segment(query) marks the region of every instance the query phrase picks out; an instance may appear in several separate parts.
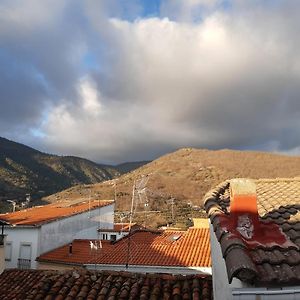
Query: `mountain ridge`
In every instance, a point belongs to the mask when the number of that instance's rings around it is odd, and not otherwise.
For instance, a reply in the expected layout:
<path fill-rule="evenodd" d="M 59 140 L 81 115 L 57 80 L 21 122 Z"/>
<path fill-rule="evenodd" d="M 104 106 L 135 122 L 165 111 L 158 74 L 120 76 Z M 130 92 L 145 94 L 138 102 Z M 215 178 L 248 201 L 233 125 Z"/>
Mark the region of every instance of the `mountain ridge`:
<path fill-rule="evenodd" d="M 44 153 L 31 147 L 0 137 L 0 199 L 15 198 L 24 199 L 26 193 L 30 193 L 34 195 L 39 194 L 49 195 L 77 184 L 95 183 L 101 181 L 111 179 L 120 175 L 119 171 L 111 166 L 98 164 L 87 159 L 74 156 L 62 156 Z"/>
<path fill-rule="evenodd" d="M 119 211 L 128 211 L 130 207 L 131 201 L 133 184 L 143 177 L 148 176 L 149 178 L 146 187 L 147 191 L 146 195 L 149 203 L 149 210 L 162 210 L 170 212 L 171 208 L 170 204 L 174 200 L 175 207 L 183 206 L 187 209 L 187 205 L 197 207 L 201 207 L 204 194 L 210 189 L 225 180 L 238 177 L 243 177 L 256 179 L 263 178 L 292 177 L 298 177 L 300 174 L 300 156 L 290 156 L 264 152 L 254 151 L 242 151 L 225 149 L 215 150 L 184 148 L 171 153 L 164 155 L 157 159 L 116 179 L 92 185 L 77 186 L 57 194 L 47 197 L 44 201 L 51 202 L 56 201 L 62 198 L 67 199 L 85 198 L 89 193 L 94 197 L 98 199 L 114 199 L 114 192 L 117 196 L 116 203 L 116 209 Z M 154 220 L 154 216 L 150 218 Z"/>

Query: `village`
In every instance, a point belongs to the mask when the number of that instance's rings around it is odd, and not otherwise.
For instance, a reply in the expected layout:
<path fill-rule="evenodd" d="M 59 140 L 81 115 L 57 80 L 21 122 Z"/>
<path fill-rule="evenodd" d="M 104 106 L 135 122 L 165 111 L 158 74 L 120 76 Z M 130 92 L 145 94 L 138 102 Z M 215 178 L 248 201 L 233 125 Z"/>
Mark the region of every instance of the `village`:
<path fill-rule="evenodd" d="M 300 300 L 300 58 L 298 33 L 300 29 L 300 1 L 282 0 L 0 0 L 0 300 Z"/>
<path fill-rule="evenodd" d="M 0 255 L 1 260 L 0 293 L 4 299 L 218 299 L 296 299 L 300 298 L 300 218 L 300 208 L 299 201 L 300 179 L 234 179 L 223 182 L 205 195 L 205 206 L 208 218 L 193 219 L 193 225 L 186 230 L 171 227 L 156 229 L 131 222 L 127 223 L 114 223 L 114 200 L 88 199 L 82 202 L 59 201 L 54 204 L 30 208 L 0 215 L 2 229 Z"/>

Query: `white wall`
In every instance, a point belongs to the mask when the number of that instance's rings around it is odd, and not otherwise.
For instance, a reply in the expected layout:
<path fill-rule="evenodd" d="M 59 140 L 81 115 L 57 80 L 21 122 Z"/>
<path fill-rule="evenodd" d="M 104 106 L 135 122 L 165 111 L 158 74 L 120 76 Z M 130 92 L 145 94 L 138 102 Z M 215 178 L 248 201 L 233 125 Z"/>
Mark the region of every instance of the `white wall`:
<path fill-rule="evenodd" d="M 5 248 L 6 236 L 4 235 L 2 236 L 1 234 L 1 240 L 3 236 L 2 244 L 1 242 L 0 247 L 0 274 L 4 271 L 5 267 Z"/>
<path fill-rule="evenodd" d="M 196 268 L 198 267 L 191 268 L 187 267 L 165 266 L 159 266 L 137 265 L 129 265 L 127 269 L 125 265 L 100 264 L 94 265 L 96 264 L 89 264 L 84 266 L 88 269 L 95 270 L 95 269 L 99 270 L 118 271 L 124 271 L 136 273 L 150 273 L 154 274 L 161 273 L 173 274 L 190 275 L 198 274 L 205 275 L 211 275 L 211 268 L 209 267 L 202 267 Z"/>
<path fill-rule="evenodd" d="M 98 234 L 97 229 L 100 227 L 110 228 L 113 229 L 114 217 L 114 204 L 95 209 L 88 212 L 82 213 L 66 218 L 42 225 L 40 235 L 40 243 L 39 254 L 44 253 L 70 242 L 74 239 L 98 239 Z"/>
<path fill-rule="evenodd" d="M 256 288 L 246 289 L 248 288 L 240 289 L 233 289 L 233 295 L 232 299 L 235 300 L 258 300 L 256 299 L 263 300 L 299 300 L 300 298 L 300 286 L 282 287 L 277 286 L 279 287 L 269 288 Z"/>
<path fill-rule="evenodd" d="M 18 268 L 18 259 L 20 256 L 20 245 L 23 243 L 29 243 L 31 246 L 31 268 L 36 268 L 37 264 L 35 260 L 39 255 L 63 245 L 77 238 L 93 239 L 97 239 L 98 235 L 97 228 L 101 227 L 113 229 L 114 217 L 114 204 L 95 209 L 88 212 L 82 213 L 45 224 L 40 227 L 21 226 L 5 227 L 5 232 L 7 235 L 7 242 L 12 242 L 12 259 L 5 263 L 6 268 Z"/>
<path fill-rule="evenodd" d="M 129 232 L 127 231 L 122 232 L 118 231 L 105 231 L 105 228 L 104 230 L 100 232 L 99 239 L 103 239 L 102 236 L 104 234 L 108 235 L 107 236 L 107 240 L 111 240 L 111 236 L 113 235 L 116 235 L 116 240 L 118 240 L 123 237 L 129 234 Z"/>
<path fill-rule="evenodd" d="M 18 264 L 18 260 L 20 253 L 20 245 L 23 243 L 31 243 L 31 268 L 35 268 L 36 264 L 35 260 L 38 254 L 38 244 L 39 228 L 29 227 L 20 227 L 14 226 L 16 227 L 5 227 L 5 233 L 7 236 L 6 241 L 12 243 L 12 259 L 5 263 L 6 268 L 17 268 Z"/>

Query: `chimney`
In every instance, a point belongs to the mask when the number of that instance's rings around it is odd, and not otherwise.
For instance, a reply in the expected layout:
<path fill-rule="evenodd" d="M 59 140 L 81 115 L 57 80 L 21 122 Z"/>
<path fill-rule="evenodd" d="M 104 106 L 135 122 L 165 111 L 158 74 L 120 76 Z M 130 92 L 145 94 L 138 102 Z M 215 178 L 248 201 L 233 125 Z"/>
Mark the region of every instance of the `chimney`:
<path fill-rule="evenodd" d="M 69 246 L 69 255 L 72 255 L 72 243 L 70 243 Z"/>
<path fill-rule="evenodd" d="M 258 216 L 257 201 L 256 186 L 253 180 L 247 179 L 234 179 L 230 181 L 230 213 L 233 223 L 233 225 L 236 229 L 243 237 L 247 239 L 251 239 L 255 233 L 255 229 L 259 229 L 259 225 L 260 227 Z"/>

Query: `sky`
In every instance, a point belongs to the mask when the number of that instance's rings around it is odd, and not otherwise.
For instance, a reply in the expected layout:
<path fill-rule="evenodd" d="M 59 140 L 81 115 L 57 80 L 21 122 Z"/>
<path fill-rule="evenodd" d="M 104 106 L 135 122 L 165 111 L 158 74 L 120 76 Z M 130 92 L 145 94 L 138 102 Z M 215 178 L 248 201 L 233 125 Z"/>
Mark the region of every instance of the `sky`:
<path fill-rule="evenodd" d="M 259 150 L 299 155 L 300 151 L 300 50 L 299 43 L 300 21 L 299 17 L 300 1 L 260 0 L 85 0 L 0 0 L 0 136 L 29 145 L 47 153 L 81 156 L 101 163 L 118 163 L 128 161 L 149 160 L 182 147 L 217 149 L 221 148 Z"/>

